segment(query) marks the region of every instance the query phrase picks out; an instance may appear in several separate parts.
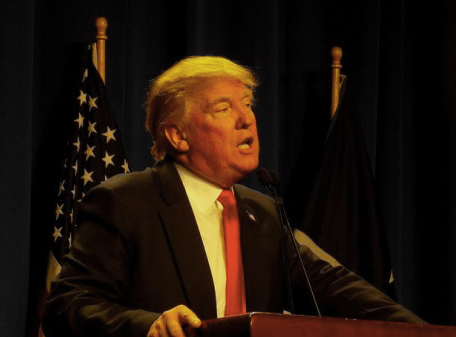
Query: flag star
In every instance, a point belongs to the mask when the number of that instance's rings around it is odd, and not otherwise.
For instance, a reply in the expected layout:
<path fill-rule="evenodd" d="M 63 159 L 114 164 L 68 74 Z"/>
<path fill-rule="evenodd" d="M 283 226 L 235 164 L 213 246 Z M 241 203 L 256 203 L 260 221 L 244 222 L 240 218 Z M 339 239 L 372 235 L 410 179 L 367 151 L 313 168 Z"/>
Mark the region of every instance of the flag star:
<path fill-rule="evenodd" d="M 97 104 L 96 106 L 96 101 L 98 97 L 92 98 L 89 94 L 89 103 L 88 101 L 89 107 L 89 111 L 93 110 L 91 109 L 94 108 L 98 108 Z"/>
<path fill-rule="evenodd" d="M 124 173 L 129 173 L 130 171 L 128 164 L 125 158 L 124 160 L 124 164 L 120 166 L 124 169 Z"/>
<path fill-rule="evenodd" d="M 71 167 L 75 170 L 75 175 L 77 175 L 78 169 L 78 162 L 76 159 L 75 165 Z M 79 145 L 78 147 L 78 153 L 79 151 Z M 78 141 L 79 143 L 79 138 Z"/>
<path fill-rule="evenodd" d="M 64 164 L 64 168 L 67 168 L 67 162 L 68 158 L 65 158 Z M 68 146 L 68 143 L 67 144 Z"/>
<path fill-rule="evenodd" d="M 93 182 L 93 178 L 92 180 L 91 175 L 93 174 L 93 170 L 92 172 L 87 172 L 85 168 L 84 171 L 84 175 L 80 178 L 84 180 L 84 187 L 88 181 Z"/>
<path fill-rule="evenodd" d="M 61 192 L 64 191 L 65 191 L 64 185 L 65 181 L 64 179 L 61 183 L 60 181 L 59 190 L 58 196 L 60 196 Z"/>
<path fill-rule="evenodd" d="M 71 248 L 72 244 L 72 234 L 71 232 L 68 239 L 69 245 L 69 250 Z"/>
<path fill-rule="evenodd" d="M 98 133 L 97 132 L 95 128 L 95 124 L 96 126 L 97 122 L 91 123 L 89 120 L 88 131 L 89 138 L 92 132 L 94 133 Z"/>
<path fill-rule="evenodd" d="M 80 141 L 78 136 L 77 140 L 78 141 L 72 144 L 77 147 L 77 152 L 79 152 L 80 146 Z"/>
<path fill-rule="evenodd" d="M 112 131 L 108 125 L 107 130 L 105 133 L 101 134 L 106 137 L 106 143 L 110 143 L 109 142 L 111 139 L 116 140 L 115 136 L 114 135 L 115 131 L 116 133 L 116 129 L 113 130 Z"/>
<path fill-rule="evenodd" d="M 63 227 L 58 228 L 54 227 L 54 232 L 53 234 L 54 240 L 55 243 L 56 241 L 59 237 L 62 237 L 61 231 Z"/>
<path fill-rule="evenodd" d="M 56 220 L 58 220 L 59 215 L 63 215 L 63 213 L 62 209 L 64 205 L 65 204 L 60 205 L 60 207 L 57 203 L 57 207 L 55 212 L 56 216 Z"/>
<path fill-rule="evenodd" d="M 95 157 L 94 152 L 93 154 L 93 149 L 97 146 L 90 147 L 87 143 L 87 148 L 85 152 L 83 153 L 86 155 L 86 159 L 87 161 L 89 157 Z"/>
<path fill-rule="evenodd" d="M 85 196 L 85 192 L 84 194 L 83 192 L 81 198 L 76 201 L 78 202 L 82 202 L 82 200 Z"/>
<path fill-rule="evenodd" d="M 76 98 L 79 100 L 80 104 L 80 107 L 83 103 L 87 103 L 87 94 L 85 93 L 81 90 L 80 91 L 80 95 Z"/>
<path fill-rule="evenodd" d="M 72 188 L 71 192 L 73 196 L 73 199 L 75 199 L 76 189 L 76 185 L 74 185 L 73 190 Z"/>
<path fill-rule="evenodd" d="M 113 163 L 112 158 L 114 157 L 114 153 L 113 155 L 109 155 L 107 151 L 105 153 L 105 157 L 101 159 L 105 162 L 105 168 L 107 168 L 110 164 L 113 165 L 115 164 Z"/>
<path fill-rule="evenodd" d="M 88 69 L 85 69 L 83 76 L 82 82 L 84 82 L 85 79 L 88 78 Z"/>
<path fill-rule="evenodd" d="M 81 114 L 80 112 L 79 114 L 79 118 L 74 120 L 76 122 L 78 122 L 79 126 L 80 129 L 83 125 L 84 118 Z"/>

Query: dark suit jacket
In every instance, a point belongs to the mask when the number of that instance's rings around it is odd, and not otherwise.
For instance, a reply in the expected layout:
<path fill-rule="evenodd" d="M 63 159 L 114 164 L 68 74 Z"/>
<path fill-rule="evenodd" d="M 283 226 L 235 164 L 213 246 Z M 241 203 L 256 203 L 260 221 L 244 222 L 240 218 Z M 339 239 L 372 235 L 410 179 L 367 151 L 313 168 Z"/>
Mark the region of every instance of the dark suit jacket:
<path fill-rule="evenodd" d="M 172 162 L 165 162 L 143 172 L 120 175 L 92 189 L 80 206 L 77 221 L 79 229 L 70 254 L 65 257 L 61 274 L 53 286 L 47 305 L 44 328 L 47 336 L 145 336 L 152 323 L 162 312 L 180 304 L 188 305 L 201 319 L 216 318 L 215 292 L 209 265 L 193 212 L 179 176 Z M 279 224 L 271 198 L 237 184 L 235 188 L 241 226 L 241 242 L 245 275 L 247 311 L 282 312 L 286 306 Z M 342 316 L 420 322 L 418 318 L 343 267 L 333 267 L 318 258 L 306 247 L 301 247 L 301 253 L 320 305 L 330 313 L 339 312 Z M 312 302 L 295 254 L 290 249 L 293 293 L 299 312 L 314 314 Z"/>

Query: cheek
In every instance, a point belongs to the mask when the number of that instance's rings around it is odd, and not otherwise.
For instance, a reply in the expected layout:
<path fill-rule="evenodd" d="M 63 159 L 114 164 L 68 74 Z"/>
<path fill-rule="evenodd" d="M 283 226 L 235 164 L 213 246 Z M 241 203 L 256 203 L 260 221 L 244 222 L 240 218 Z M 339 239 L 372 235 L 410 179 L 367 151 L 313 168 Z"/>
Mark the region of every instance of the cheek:
<path fill-rule="evenodd" d="M 217 130 L 206 129 L 202 129 L 196 134 L 194 134 L 193 141 L 194 147 L 200 154 L 208 159 L 208 160 L 217 162 L 223 160 L 224 156 L 228 156 L 228 152 L 230 147 L 228 146 L 229 142 L 228 139 L 224 138 L 223 134 L 217 133 Z"/>
<path fill-rule="evenodd" d="M 207 146 L 215 146 L 229 148 L 233 142 L 233 135 L 230 129 L 226 128 L 216 127 L 204 125 L 201 130 L 201 139 L 211 143 Z"/>

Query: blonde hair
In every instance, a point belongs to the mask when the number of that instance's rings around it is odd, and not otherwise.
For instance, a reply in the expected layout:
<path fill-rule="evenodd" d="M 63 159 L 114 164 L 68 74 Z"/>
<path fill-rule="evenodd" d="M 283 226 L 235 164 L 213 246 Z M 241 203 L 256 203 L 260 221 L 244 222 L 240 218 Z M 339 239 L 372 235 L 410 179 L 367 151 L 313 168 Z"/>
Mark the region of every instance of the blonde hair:
<path fill-rule="evenodd" d="M 253 90 L 258 84 L 256 77 L 249 69 L 223 57 L 209 56 L 192 56 L 180 61 L 164 72 L 151 83 L 148 94 L 145 106 L 146 112 L 146 128 L 151 135 L 154 142 L 151 152 L 155 160 L 159 161 L 164 159 L 166 153 L 172 151 L 172 149 L 165 135 L 165 126 L 173 122 L 182 117 L 186 107 L 186 103 L 193 87 L 202 80 L 210 78 L 223 77 L 227 77 L 236 79 L 240 81 L 249 88 Z"/>

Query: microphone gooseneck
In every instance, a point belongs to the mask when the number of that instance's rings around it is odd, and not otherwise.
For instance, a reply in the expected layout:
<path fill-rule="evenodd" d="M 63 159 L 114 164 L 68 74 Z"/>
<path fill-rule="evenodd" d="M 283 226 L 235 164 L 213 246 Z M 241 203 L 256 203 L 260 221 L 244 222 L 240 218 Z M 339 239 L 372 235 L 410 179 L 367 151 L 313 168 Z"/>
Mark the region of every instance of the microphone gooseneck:
<path fill-rule="evenodd" d="M 280 191 L 280 181 L 277 173 L 269 171 L 261 167 L 257 172 L 257 176 L 261 184 L 268 189 L 274 202 L 277 212 L 279 216 L 281 237 L 282 241 L 282 249 L 285 266 L 290 307 L 291 307 L 291 311 L 294 315 L 294 309 L 292 297 L 292 292 L 290 278 L 290 273 L 288 259 L 285 248 L 286 246 L 286 235 L 284 234 L 284 230 L 289 233 L 295 252 L 298 257 L 303 272 L 305 276 L 309 291 L 318 315 L 321 318 L 321 313 L 317 302 L 306 270 L 295 239 L 283 204 L 283 200 Z"/>

